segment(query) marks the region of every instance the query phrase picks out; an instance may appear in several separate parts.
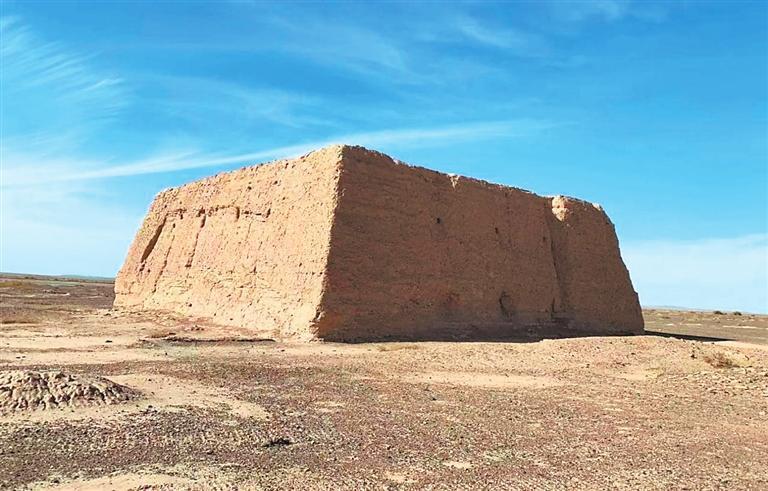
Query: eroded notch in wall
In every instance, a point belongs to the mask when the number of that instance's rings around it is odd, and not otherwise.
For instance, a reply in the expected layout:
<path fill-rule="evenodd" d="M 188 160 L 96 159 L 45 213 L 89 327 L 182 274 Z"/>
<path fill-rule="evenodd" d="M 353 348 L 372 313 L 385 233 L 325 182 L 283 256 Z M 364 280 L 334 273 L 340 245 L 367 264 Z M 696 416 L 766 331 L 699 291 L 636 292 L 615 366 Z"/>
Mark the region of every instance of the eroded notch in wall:
<path fill-rule="evenodd" d="M 149 241 L 143 251 L 140 261 L 142 264 L 142 270 L 147 259 L 154 249 L 164 228 L 166 223 L 167 217 L 164 217 L 161 223 L 158 225 Z"/>

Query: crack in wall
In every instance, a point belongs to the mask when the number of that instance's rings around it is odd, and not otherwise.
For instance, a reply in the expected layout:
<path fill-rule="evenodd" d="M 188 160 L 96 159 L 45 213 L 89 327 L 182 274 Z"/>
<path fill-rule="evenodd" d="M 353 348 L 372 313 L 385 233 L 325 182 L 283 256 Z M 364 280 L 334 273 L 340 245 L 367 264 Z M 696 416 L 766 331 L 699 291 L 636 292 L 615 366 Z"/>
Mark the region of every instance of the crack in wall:
<path fill-rule="evenodd" d="M 167 266 L 169 257 L 171 252 L 173 248 L 173 244 L 175 237 L 175 223 L 171 230 L 170 234 L 170 238 L 167 250 L 161 266 L 158 272 L 157 272 L 151 293 L 154 294 L 157 290 L 158 285 L 162 276 Z"/>
<path fill-rule="evenodd" d="M 560 299 L 560 304 L 558 309 L 556 298 L 552 299 L 550 315 L 553 321 L 557 321 L 558 315 L 568 311 L 568 297 L 562 270 L 563 266 L 558 259 L 556 248 L 560 232 L 554 228 L 561 224 L 566 216 L 566 212 L 560 209 L 556 210 L 554 208 L 553 198 L 548 200 L 549 205 L 545 222 L 549 231 L 549 246 L 553 269 Z"/>

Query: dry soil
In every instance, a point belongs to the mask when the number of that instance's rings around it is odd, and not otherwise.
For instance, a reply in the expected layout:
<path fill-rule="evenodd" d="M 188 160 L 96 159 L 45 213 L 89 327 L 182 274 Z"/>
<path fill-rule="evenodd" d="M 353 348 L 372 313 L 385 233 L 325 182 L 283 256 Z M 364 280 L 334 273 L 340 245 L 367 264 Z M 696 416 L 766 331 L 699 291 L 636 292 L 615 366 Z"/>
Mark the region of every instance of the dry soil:
<path fill-rule="evenodd" d="M 112 283 L 39 277 L 3 276 L 0 280 L 0 381 L 8 379 L 13 389 L 5 395 L 39 402 L 22 409 L 11 404 L 0 408 L 0 488 L 37 489 L 768 489 L 768 317 L 747 314 L 645 310 L 647 336 L 595 337 L 503 343 L 452 342 L 342 344 L 285 344 L 249 337 L 247 332 L 169 316 L 143 316 L 112 310 Z M 71 394 L 75 402 L 40 404 L 49 394 Z"/>

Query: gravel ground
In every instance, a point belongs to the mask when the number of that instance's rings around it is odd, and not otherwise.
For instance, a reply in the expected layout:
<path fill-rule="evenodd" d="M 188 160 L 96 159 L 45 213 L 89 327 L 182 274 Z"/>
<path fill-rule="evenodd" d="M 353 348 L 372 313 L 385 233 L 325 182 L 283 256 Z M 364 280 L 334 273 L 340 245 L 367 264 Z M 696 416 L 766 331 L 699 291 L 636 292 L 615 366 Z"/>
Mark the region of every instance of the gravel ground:
<path fill-rule="evenodd" d="M 246 333 L 216 331 L 198 321 L 111 311 L 110 283 L 15 277 L 0 279 L 3 324 L 0 330 L 0 371 L 60 371 L 75 380 L 103 377 L 142 395 L 119 404 L 51 407 L 0 414 L 0 487 L 47 489 L 742 489 L 768 489 L 768 320 L 762 316 L 652 310 L 645 313 L 654 335 L 627 337 L 595 337 L 520 343 L 455 343 L 287 344 L 248 338 Z"/>

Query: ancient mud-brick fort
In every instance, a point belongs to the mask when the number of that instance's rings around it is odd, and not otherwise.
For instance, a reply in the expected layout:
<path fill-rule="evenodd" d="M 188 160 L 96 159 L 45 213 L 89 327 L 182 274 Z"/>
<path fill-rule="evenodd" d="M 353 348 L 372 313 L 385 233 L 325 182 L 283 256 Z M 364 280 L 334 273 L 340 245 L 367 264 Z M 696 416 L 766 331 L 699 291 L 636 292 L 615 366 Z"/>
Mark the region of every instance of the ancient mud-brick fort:
<path fill-rule="evenodd" d="M 163 310 L 210 320 L 214 324 L 239 326 L 273 338 L 306 340 L 427 339 L 478 339 L 527 335 L 555 335 L 637 333 L 643 330 L 640 305 L 621 257 L 613 225 L 599 206 L 569 197 L 543 197 L 518 189 L 406 165 L 378 152 L 359 147 L 330 146 L 293 160 L 284 160 L 224 173 L 160 193 L 153 203 L 116 280 L 116 306 L 145 310 Z"/>

